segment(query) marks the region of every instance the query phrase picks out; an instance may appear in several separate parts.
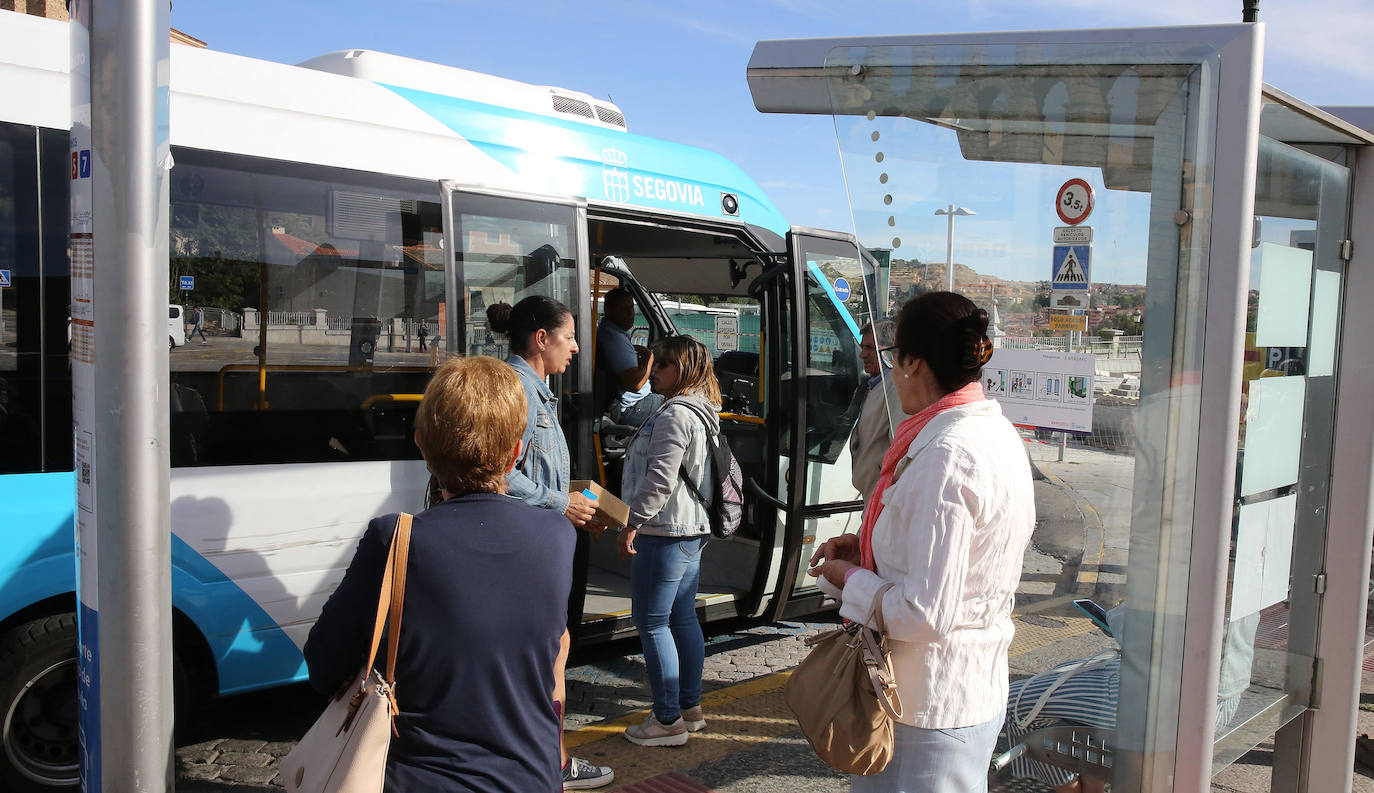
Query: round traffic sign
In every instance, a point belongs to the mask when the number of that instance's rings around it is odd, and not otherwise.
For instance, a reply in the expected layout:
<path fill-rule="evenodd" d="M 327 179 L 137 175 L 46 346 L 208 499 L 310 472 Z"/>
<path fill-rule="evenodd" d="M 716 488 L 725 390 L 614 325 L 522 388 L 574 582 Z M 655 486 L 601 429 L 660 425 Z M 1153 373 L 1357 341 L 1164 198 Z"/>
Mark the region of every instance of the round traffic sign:
<path fill-rule="evenodd" d="M 851 292 L 849 283 L 844 277 L 837 277 L 833 285 L 836 298 L 842 302 L 848 300 Z"/>
<path fill-rule="evenodd" d="M 1084 221 L 1092 212 L 1095 199 L 1093 189 L 1085 180 L 1076 178 L 1067 181 L 1061 186 L 1056 196 L 1055 209 L 1060 219 L 1065 223 L 1071 225 L 1076 225 Z"/>

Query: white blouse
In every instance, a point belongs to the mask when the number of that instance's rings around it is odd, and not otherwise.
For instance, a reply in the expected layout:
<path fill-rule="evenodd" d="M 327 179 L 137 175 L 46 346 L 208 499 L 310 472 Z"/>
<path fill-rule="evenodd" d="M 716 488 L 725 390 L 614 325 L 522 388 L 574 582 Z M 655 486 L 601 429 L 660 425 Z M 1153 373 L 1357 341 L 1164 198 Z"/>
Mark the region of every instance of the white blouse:
<path fill-rule="evenodd" d="M 905 724 L 929 729 L 974 726 L 1002 716 L 1008 694 L 1008 650 L 1014 631 L 1011 617 L 1025 550 L 1036 522 L 1031 470 L 1022 441 L 995 401 L 986 400 L 949 409 L 935 416 L 911 444 L 893 483 L 883 494 L 885 508 L 874 527 L 873 546 L 878 573 L 862 570 L 851 575 L 841 591 L 821 577 L 821 590 L 842 600 L 841 616 L 863 622 L 880 586 L 889 580 L 898 583 L 884 595 L 883 610 Z"/>

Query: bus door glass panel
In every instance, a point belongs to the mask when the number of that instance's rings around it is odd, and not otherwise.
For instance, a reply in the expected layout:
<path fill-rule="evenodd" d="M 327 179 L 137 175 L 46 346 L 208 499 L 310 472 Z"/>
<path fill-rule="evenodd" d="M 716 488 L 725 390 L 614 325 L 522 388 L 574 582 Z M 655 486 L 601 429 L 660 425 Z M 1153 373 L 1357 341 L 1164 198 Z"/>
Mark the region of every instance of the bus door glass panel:
<path fill-rule="evenodd" d="M 571 206 L 463 193 L 453 193 L 454 235 L 458 242 L 455 253 L 457 265 L 456 277 L 466 296 L 467 310 L 462 318 L 465 331 L 457 350 L 460 354 L 486 355 L 503 359 L 510 354 L 509 340 L 490 329 L 486 309 L 501 302 L 513 306 L 526 297 L 540 295 L 551 297 L 574 309 L 577 304 L 574 288 L 576 255 L 575 214 Z"/>
<path fill-rule="evenodd" d="M 792 243 L 798 274 L 804 287 L 807 336 L 804 340 L 805 365 L 801 380 L 806 402 L 804 451 L 806 468 L 802 504 L 805 526 L 794 589 L 814 587 L 815 579 L 804 574 L 814 548 L 833 536 L 858 530 L 863 501 L 853 483 L 849 442 L 870 387 L 870 376 L 865 372 L 859 355 L 860 331 L 873 317 L 874 263 L 849 236 L 822 237 L 793 232 Z"/>
<path fill-rule="evenodd" d="M 338 169 L 277 162 L 195 150 L 178 150 L 170 185 L 171 207 L 169 307 L 181 307 L 184 329 L 169 328 L 173 466 L 419 459 L 412 440 L 414 411 L 445 337 L 442 232 L 438 195 L 425 184 Z"/>
<path fill-rule="evenodd" d="M 35 134 L 33 127 L 0 123 L 0 301 L 0 474 L 43 471 L 41 426 L 42 422 L 40 272 L 38 197 Z"/>
<path fill-rule="evenodd" d="M 505 360 L 512 352 L 509 339 L 491 329 L 486 309 L 501 302 L 513 307 L 526 297 L 541 295 L 555 299 L 577 313 L 578 300 L 577 260 L 576 211 L 573 205 L 501 197 L 472 193 L 454 192 L 450 194 L 452 218 L 451 238 L 456 240 L 454 278 L 456 293 L 466 297 L 457 301 L 457 323 L 453 349 L 457 354 L 490 356 Z M 570 397 L 578 390 L 576 363 L 572 363 L 563 374 L 550 375 L 548 384 L 559 403 L 558 411 L 574 462 L 580 458 L 581 444 L 592 442 L 580 436 Z M 583 472 L 573 471 L 573 478 L 585 478 Z"/>
<path fill-rule="evenodd" d="M 1310 582 L 1323 568 L 1334 417 L 1345 266 L 1337 251 L 1347 235 L 1349 172 L 1344 166 L 1265 137 L 1260 137 L 1255 206 L 1257 234 L 1252 255 L 1241 392 L 1242 417 L 1228 581 L 1227 616 L 1220 679 L 1214 772 L 1221 770 L 1305 710 L 1310 703 L 1320 601 Z"/>

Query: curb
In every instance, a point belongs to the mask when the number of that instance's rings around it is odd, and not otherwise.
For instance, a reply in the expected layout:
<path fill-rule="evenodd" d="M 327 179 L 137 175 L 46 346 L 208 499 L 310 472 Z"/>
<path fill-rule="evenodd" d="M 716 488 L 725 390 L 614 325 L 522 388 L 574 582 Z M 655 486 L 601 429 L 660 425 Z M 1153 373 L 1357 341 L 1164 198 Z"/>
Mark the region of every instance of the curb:
<path fill-rule="evenodd" d="M 1044 480 L 1064 490 L 1084 519 L 1084 531 L 1083 554 L 1078 564 L 1074 592 L 1077 596 L 1092 597 L 1096 590 L 1101 565 L 1105 551 L 1105 538 L 1102 521 L 1100 515 L 1092 504 L 1055 474 L 1042 470 L 1036 466 L 1035 470 L 1039 471 Z"/>

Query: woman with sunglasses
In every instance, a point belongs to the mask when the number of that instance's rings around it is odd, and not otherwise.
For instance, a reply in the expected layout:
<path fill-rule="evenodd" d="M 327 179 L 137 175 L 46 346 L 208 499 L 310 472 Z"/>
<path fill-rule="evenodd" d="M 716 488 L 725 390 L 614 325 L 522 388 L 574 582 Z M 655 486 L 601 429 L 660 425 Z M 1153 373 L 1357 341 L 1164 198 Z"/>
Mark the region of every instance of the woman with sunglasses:
<path fill-rule="evenodd" d="M 680 746 L 687 742 L 689 733 L 706 727 L 700 704 L 704 650 L 703 635 L 696 614 L 697 583 L 702 552 L 709 535 L 709 519 L 704 505 L 693 491 L 711 493 L 707 438 L 719 432 L 720 393 L 708 348 L 688 335 L 663 339 L 653 347 L 652 390 L 666 397 L 663 406 L 643 424 L 628 446 L 622 486 L 623 498 L 630 508 L 630 523 L 618 536 L 621 558 L 631 557 L 631 612 L 641 638 L 653 699 L 653 711 L 642 724 L 630 726 L 624 733 L 627 740 L 642 746 Z"/>

